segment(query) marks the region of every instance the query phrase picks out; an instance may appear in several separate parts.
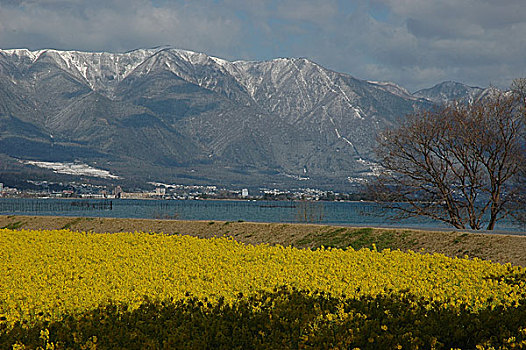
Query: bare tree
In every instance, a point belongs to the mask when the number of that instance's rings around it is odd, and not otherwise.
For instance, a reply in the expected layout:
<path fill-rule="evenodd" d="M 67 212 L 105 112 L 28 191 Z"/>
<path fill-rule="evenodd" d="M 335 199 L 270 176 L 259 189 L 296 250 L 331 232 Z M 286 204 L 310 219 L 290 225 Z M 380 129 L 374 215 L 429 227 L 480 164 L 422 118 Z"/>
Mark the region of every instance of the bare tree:
<path fill-rule="evenodd" d="M 322 222 L 324 217 L 324 202 L 317 202 L 305 200 L 301 200 L 297 205 L 296 219 L 300 222 L 312 223 L 317 222 Z"/>
<path fill-rule="evenodd" d="M 497 221 L 509 215 L 514 215 L 521 210 L 524 187 L 519 185 L 516 181 L 525 163 L 524 132 L 524 100 L 515 93 L 495 92 L 490 96 L 470 104 L 455 103 L 429 111 L 422 110 L 408 116 L 400 127 L 381 133 L 377 152 L 384 172 L 370 187 L 380 200 L 390 202 L 389 206 L 396 209 L 404 216 L 425 216 L 448 223 L 459 229 L 468 228 L 493 230 Z"/>
<path fill-rule="evenodd" d="M 518 101 L 518 108 L 522 108 L 523 110 L 522 114 L 524 123 L 526 124 L 526 78 L 518 78 L 513 80 L 510 88 L 512 93 L 517 97 Z M 526 163 L 523 163 L 521 169 L 517 178 L 517 185 L 519 189 L 517 193 L 517 201 L 518 205 L 523 205 L 523 209 L 526 204 Z M 526 210 L 520 210 L 517 213 L 517 219 L 521 222 L 526 223 Z M 522 133 L 523 145 L 526 145 L 526 128 L 524 128 Z"/>
<path fill-rule="evenodd" d="M 518 79 L 514 79 L 510 87 L 511 92 L 517 96 L 523 103 L 526 99 L 526 78 L 516 78 Z"/>

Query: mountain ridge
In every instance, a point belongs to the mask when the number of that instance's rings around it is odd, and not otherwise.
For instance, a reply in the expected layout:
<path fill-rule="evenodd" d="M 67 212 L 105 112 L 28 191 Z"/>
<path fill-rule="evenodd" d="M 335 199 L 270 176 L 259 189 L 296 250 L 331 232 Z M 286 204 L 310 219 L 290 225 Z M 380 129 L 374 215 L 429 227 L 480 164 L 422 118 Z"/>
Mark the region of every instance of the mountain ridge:
<path fill-rule="evenodd" d="M 402 117 L 418 108 L 428 108 L 437 102 L 432 97 L 444 91 L 438 89 L 412 94 L 394 83 L 359 80 L 348 74 L 335 72 L 305 58 L 281 58 L 265 61 L 229 61 L 193 51 L 163 47 L 119 53 L 20 49 L 0 50 L 0 152 L 14 159 L 51 161 L 76 159 L 87 164 L 97 164 L 123 178 L 158 180 L 165 182 L 193 182 L 231 185 L 351 187 L 377 171 L 374 159 L 375 136 L 385 127 L 396 125 Z"/>
<path fill-rule="evenodd" d="M 442 104 L 451 102 L 457 100 L 463 102 L 472 102 L 483 96 L 487 89 L 485 89 L 478 87 L 469 86 L 458 82 L 450 81 L 444 81 L 444 82 L 437 84 L 430 88 L 418 90 L 413 95 L 421 98 L 425 98 L 435 103 Z"/>

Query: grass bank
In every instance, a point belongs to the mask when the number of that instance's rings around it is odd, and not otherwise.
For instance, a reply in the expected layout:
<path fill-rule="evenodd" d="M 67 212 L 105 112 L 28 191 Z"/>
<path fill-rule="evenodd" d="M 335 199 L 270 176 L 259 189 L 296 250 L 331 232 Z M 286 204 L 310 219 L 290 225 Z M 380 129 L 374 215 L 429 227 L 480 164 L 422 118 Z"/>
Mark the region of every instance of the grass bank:
<path fill-rule="evenodd" d="M 162 232 L 168 234 L 181 234 L 207 238 L 218 236 L 229 236 L 240 242 L 251 244 L 261 244 L 280 245 L 314 249 L 322 246 L 340 248 L 351 247 L 355 249 L 370 248 L 375 245 L 378 250 L 389 249 L 411 250 L 419 252 L 444 254 L 451 257 L 472 257 L 520 266 L 526 266 L 526 236 L 521 236 L 444 231 L 439 232 L 419 230 L 372 228 L 358 228 L 321 225 L 209 221 L 195 221 L 140 219 L 27 216 L 0 216 L 0 228 L 19 229 L 69 229 L 74 231 L 111 232 Z"/>

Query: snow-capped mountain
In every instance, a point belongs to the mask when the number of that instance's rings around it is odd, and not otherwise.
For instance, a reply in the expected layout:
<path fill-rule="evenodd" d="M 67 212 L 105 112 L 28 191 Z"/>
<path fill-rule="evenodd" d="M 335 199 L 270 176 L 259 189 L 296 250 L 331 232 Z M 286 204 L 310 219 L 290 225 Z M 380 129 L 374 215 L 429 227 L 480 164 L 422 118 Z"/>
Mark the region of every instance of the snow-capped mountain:
<path fill-rule="evenodd" d="M 78 160 L 124 178 L 160 180 L 167 182 L 190 182 L 250 185 L 286 185 L 297 180 L 306 186 L 331 186 L 344 187 L 349 181 L 375 172 L 373 149 L 377 133 L 416 108 L 428 108 L 436 98 L 424 89 L 413 95 L 396 84 L 359 80 L 349 75 L 332 71 L 304 58 L 283 58 L 260 62 L 244 61 L 229 61 L 199 53 L 171 48 L 153 48 L 117 53 L 46 50 L 31 51 L 23 49 L 0 50 L 0 153 L 20 160 L 54 162 Z"/>
<path fill-rule="evenodd" d="M 438 104 L 445 104 L 454 101 L 467 102 L 471 102 L 475 101 L 485 94 L 487 90 L 482 88 L 468 86 L 461 83 L 450 81 L 446 81 L 429 88 L 420 90 L 414 93 L 415 97 L 423 98 Z"/>

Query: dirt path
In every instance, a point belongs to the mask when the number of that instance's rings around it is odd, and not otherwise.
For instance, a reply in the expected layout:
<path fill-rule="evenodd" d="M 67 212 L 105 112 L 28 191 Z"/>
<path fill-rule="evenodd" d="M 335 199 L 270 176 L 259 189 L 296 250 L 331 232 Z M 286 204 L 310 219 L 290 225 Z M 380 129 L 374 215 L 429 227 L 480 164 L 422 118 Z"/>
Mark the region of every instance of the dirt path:
<path fill-rule="evenodd" d="M 160 232 L 168 234 L 186 234 L 206 238 L 217 236 L 230 236 L 241 242 L 251 244 L 272 244 L 290 245 L 300 248 L 316 248 L 321 246 L 343 248 L 350 246 L 357 250 L 364 247 L 370 248 L 374 243 L 378 250 L 387 248 L 394 249 L 420 251 L 427 253 L 440 253 L 450 256 L 469 256 L 501 263 L 508 263 L 526 267 L 526 236 L 453 232 L 439 232 L 399 229 L 357 228 L 336 226 L 296 224 L 202 221 L 157 220 L 151 219 L 93 218 L 58 217 L 42 216 L 0 216 L 0 228 L 23 229 L 68 229 L 76 231 L 90 231 L 98 233 L 127 232 Z"/>

